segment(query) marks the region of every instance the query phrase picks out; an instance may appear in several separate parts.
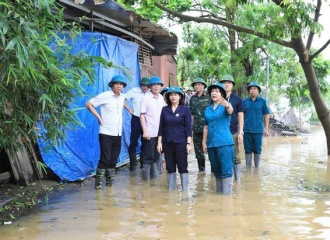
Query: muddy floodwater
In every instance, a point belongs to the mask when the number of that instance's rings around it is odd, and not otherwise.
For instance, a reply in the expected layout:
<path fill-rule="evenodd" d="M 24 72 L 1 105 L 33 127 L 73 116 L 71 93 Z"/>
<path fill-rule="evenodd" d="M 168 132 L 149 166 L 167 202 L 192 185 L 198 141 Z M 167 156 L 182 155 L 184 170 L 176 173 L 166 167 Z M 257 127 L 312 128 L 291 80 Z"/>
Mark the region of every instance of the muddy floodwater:
<path fill-rule="evenodd" d="M 43 203 L 38 213 L 19 219 L 12 224 L 0 227 L 0 240 L 27 239 L 53 240 L 66 239 L 93 240 L 114 239 L 330 239 L 330 160 L 327 154 L 324 130 L 315 128 L 310 136 L 270 137 L 264 139 L 260 169 L 246 170 L 242 145 L 241 152 L 243 169 L 241 183 L 234 183 L 232 196 L 224 196 L 215 194 L 215 180 L 210 171 L 210 165 L 207 159 L 206 173 L 199 173 L 196 161 L 192 153 L 189 157 L 189 190 L 187 194 L 182 194 L 178 174 L 177 183 L 177 191 L 171 193 L 167 189 L 166 172 L 161 173 L 160 180 L 142 181 L 140 171 L 131 174 L 126 167 L 117 172 L 114 186 L 98 190 L 93 189 L 94 179 L 86 179 L 79 190 L 49 200 L 49 205 Z"/>

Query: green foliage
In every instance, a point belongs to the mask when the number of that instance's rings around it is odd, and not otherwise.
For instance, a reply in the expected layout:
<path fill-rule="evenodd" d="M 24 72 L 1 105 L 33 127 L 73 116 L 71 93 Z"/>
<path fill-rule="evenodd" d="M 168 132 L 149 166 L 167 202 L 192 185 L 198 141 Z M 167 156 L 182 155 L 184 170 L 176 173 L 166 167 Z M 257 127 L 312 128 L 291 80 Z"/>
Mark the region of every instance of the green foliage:
<path fill-rule="evenodd" d="M 313 65 L 315 73 L 319 82 L 320 87 L 322 94 L 327 95 L 329 95 L 330 91 L 330 84 L 327 80 L 327 78 L 330 74 L 330 60 L 324 60 L 322 55 L 318 55 L 313 61 Z"/>
<path fill-rule="evenodd" d="M 202 27 L 191 27 L 188 23 L 184 27 L 184 32 L 183 37 L 186 46 L 180 50 L 178 58 L 178 64 L 179 80 L 182 86 L 189 86 L 194 78 L 201 77 L 210 83 L 218 79 L 230 69 L 229 59 L 230 55 L 227 43 L 223 35 L 224 33 L 218 30 L 208 26 Z"/>
<path fill-rule="evenodd" d="M 82 78 L 92 81 L 94 74 L 94 66 L 98 62 L 92 57 L 88 57 L 83 53 L 71 54 L 67 44 L 68 40 L 73 40 L 80 35 L 80 27 L 74 24 L 70 25 L 64 22 L 62 18 L 63 12 L 55 5 L 54 1 L 42 0 L 35 1 L 24 0 L 20 1 L 5 1 L 0 6 L 0 124 L 0 148 L 9 149 L 14 149 L 20 146 L 17 142 L 18 135 L 33 141 L 39 133 L 39 124 L 43 124 L 46 130 L 46 138 L 53 144 L 58 144 L 65 136 L 65 127 L 80 125 L 80 121 L 76 117 L 75 111 L 70 109 L 70 105 L 74 98 L 84 93 L 80 86 Z M 60 14 L 53 14 L 51 9 L 57 9 Z"/>

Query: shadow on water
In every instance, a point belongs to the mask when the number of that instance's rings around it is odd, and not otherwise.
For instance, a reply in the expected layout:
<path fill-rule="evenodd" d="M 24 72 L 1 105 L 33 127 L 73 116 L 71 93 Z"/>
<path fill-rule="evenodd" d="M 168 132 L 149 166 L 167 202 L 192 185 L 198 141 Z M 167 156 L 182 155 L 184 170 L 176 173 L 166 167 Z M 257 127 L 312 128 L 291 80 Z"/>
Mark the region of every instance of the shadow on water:
<path fill-rule="evenodd" d="M 177 177 L 177 190 L 172 192 L 167 191 L 166 173 L 160 174 L 160 179 L 147 182 L 142 181 L 139 168 L 134 174 L 125 168 L 117 173 L 114 186 L 97 191 L 93 189 L 94 179 L 86 179 L 80 190 L 51 200 L 49 206 L 43 206 L 38 214 L 22 218 L 12 225 L 0 227 L 0 239 L 16 239 L 116 239 L 309 239 L 330 239 L 330 160 L 327 154 L 325 137 L 322 130 L 316 129 L 311 136 L 272 137 L 264 139 L 261 167 L 258 169 L 246 170 L 244 160 L 241 183 L 233 183 L 233 196 L 222 196 L 215 193 L 215 183 L 208 161 L 205 173 L 199 173 L 193 154 L 189 155 L 189 193 L 181 193 L 179 173 Z M 243 149 L 241 145 L 241 155 L 244 159 Z"/>

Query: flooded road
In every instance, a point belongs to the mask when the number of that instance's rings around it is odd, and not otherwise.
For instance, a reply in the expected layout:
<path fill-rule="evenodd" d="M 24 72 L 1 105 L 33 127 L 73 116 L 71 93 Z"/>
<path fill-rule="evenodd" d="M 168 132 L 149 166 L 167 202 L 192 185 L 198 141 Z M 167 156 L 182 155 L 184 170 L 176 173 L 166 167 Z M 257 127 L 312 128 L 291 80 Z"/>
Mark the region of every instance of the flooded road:
<path fill-rule="evenodd" d="M 130 173 L 126 167 L 117 172 L 114 186 L 98 190 L 93 189 L 94 179 L 85 180 L 83 185 L 78 191 L 50 200 L 47 207 L 44 203 L 39 213 L 17 220 L 13 224 L 0 227 L 0 240 L 27 239 L 53 240 L 66 239 L 92 240 L 105 239 L 330 239 L 330 160 L 327 154 L 325 137 L 322 130 L 317 129 L 309 136 L 269 137 L 264 139 L 260 169 L 246 170 L 244 161 L 241 183 L 233 183 L 233 196 L 224 196 L 215 194 L 215 180 L 210 171 L 210 165 L 207 160 L 206 173 L 199 173 L 196 161 L 191 153 L 189 160 L 189 192 L 183 195 L 177 176 L 177 192 L 168 192 L 165 171 L 160 175 L 160 179 L 147 182 L 141 180 L 140 172 Z M 244 160 L 243 149 L 241 145 L 241 156 Z"/>

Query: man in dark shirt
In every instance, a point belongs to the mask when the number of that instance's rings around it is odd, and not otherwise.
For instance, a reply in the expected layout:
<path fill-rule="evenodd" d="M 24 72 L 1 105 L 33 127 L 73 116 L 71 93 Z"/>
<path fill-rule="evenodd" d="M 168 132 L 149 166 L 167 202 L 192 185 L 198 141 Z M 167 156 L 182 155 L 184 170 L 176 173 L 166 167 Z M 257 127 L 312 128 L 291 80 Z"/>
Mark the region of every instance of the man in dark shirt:
<path fill-rule="evenodd" d="M 233 112 L 231 116 L 230 129 L 233 138 L 234 144 L 234 173 L 235 181 L 240 181 L 241 174 L 242 168 L 239 149 L 239 144 L 243 143 L 243 133 L 244 135 L 243 128 L 244 123 L 243 108 L 243 102 L 241 97 L 233 93 L 232 94 L 232 89 L 235 85 L 235 81 L 231 75 L 224 75 L 220 81 L 225 87 L 226 91 L 226 100 L 231 104 L 233 108 Z"/>

